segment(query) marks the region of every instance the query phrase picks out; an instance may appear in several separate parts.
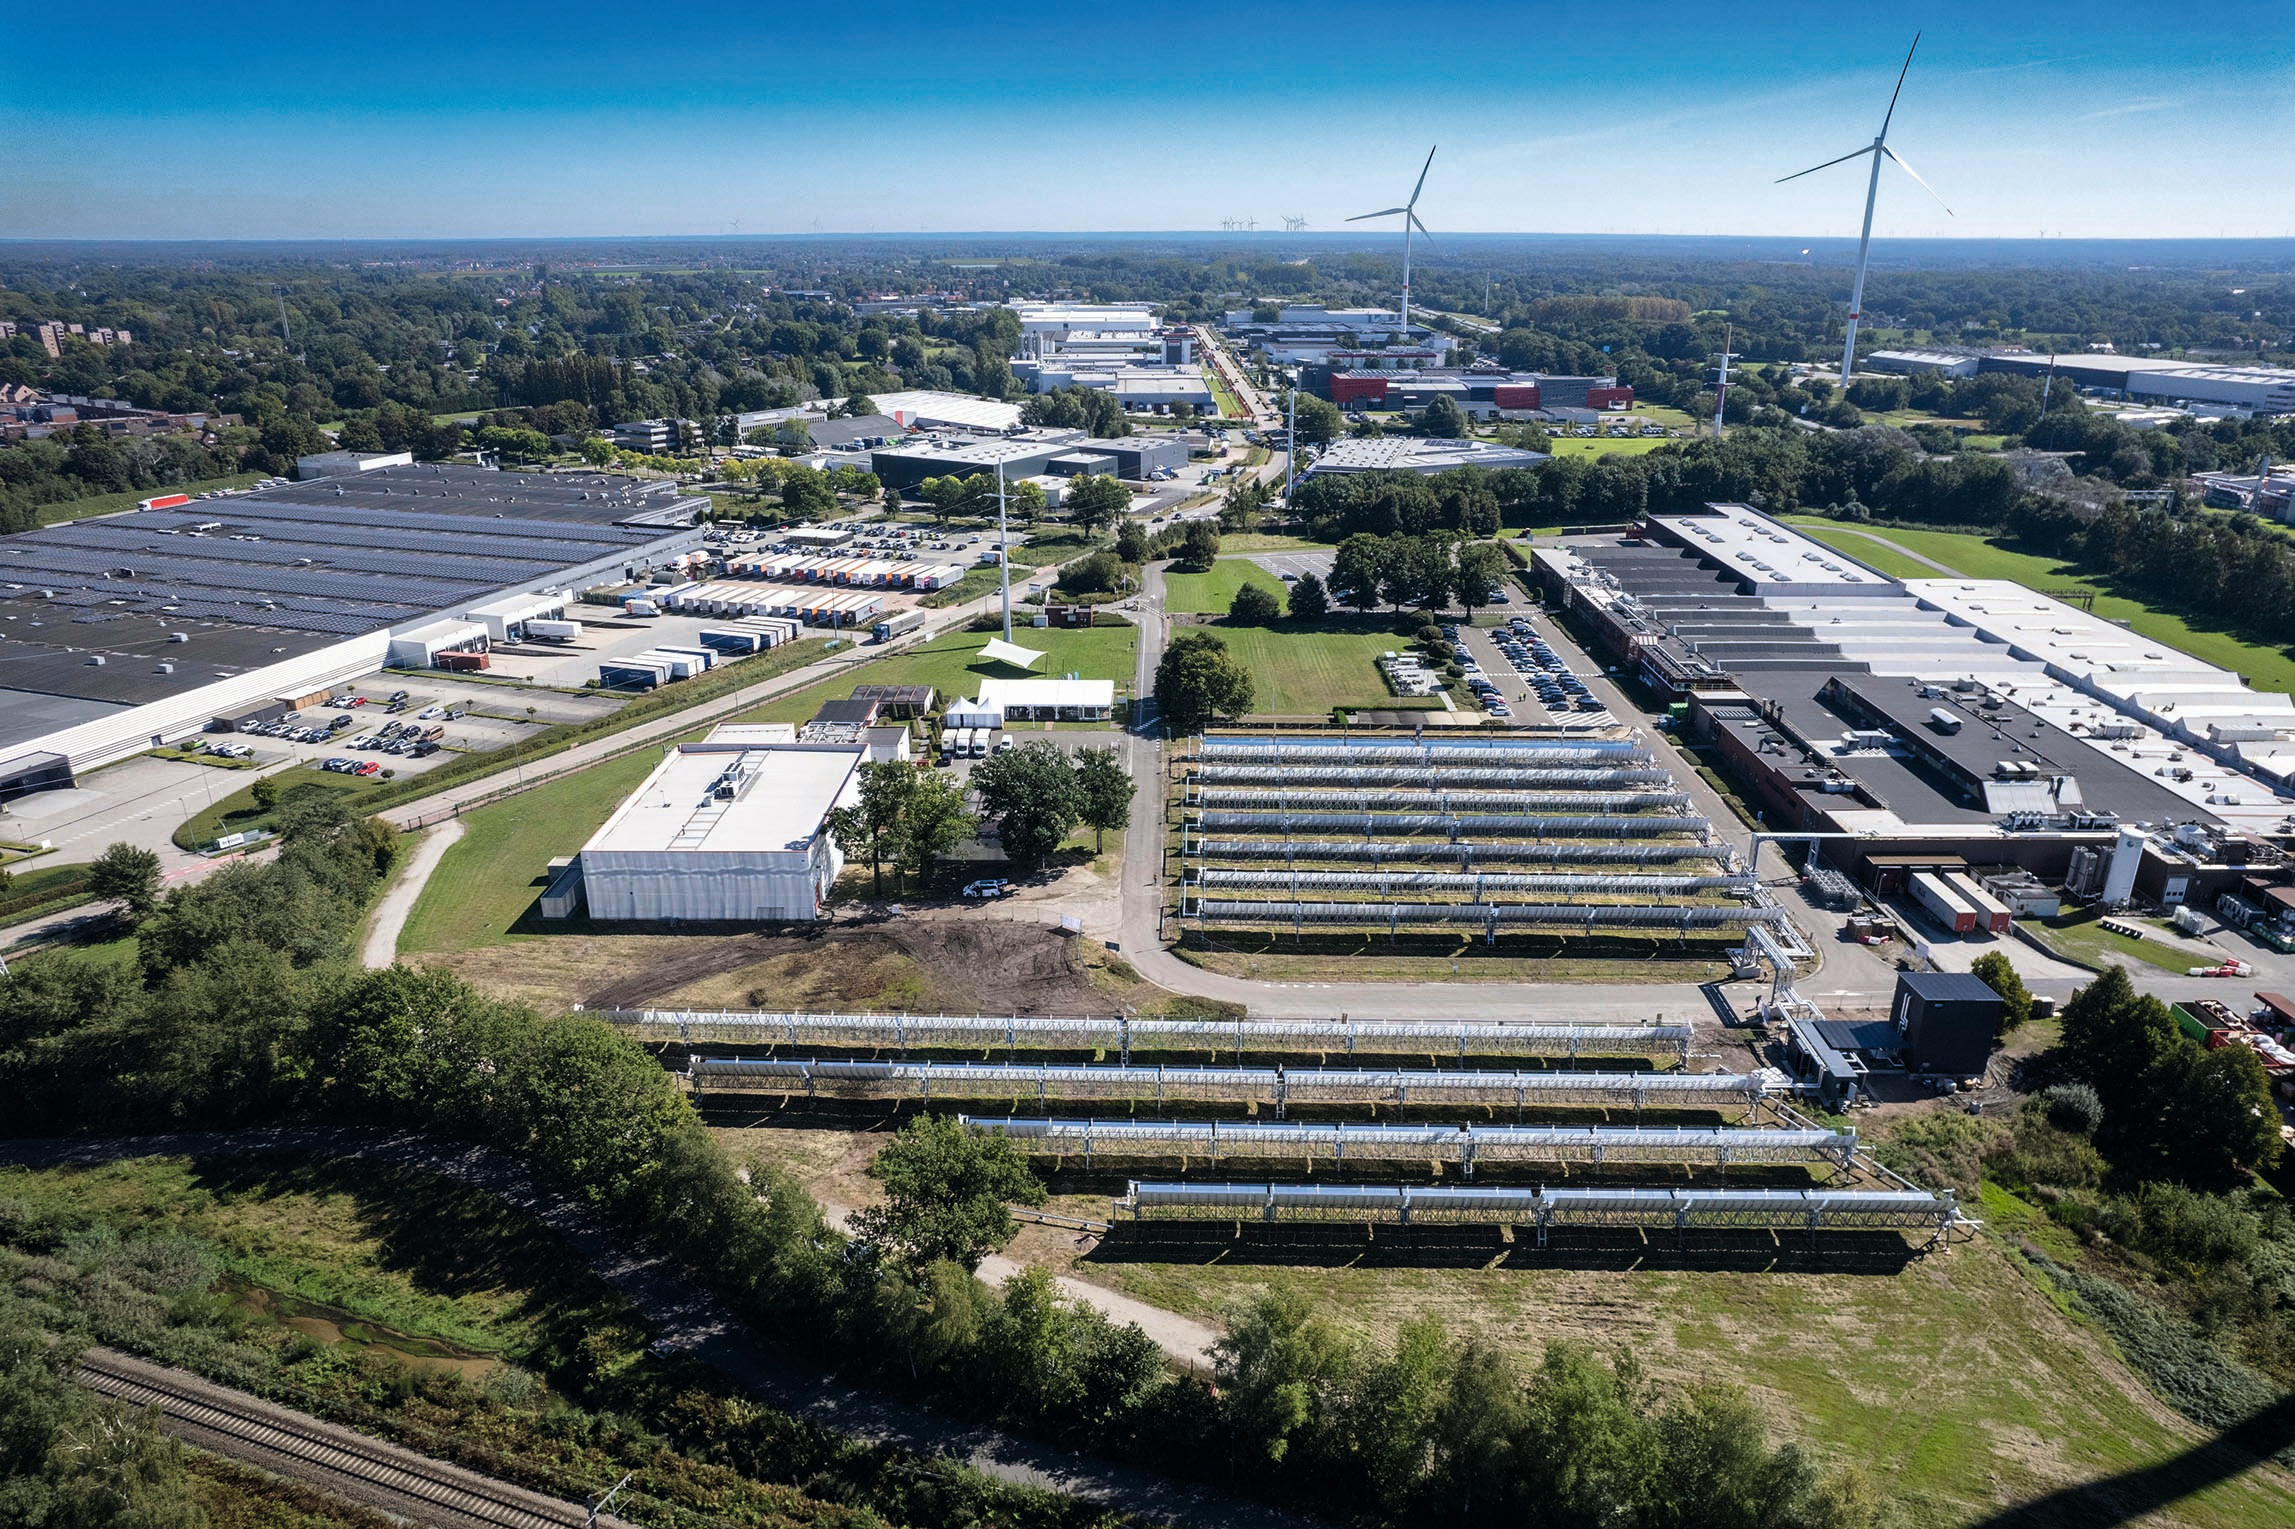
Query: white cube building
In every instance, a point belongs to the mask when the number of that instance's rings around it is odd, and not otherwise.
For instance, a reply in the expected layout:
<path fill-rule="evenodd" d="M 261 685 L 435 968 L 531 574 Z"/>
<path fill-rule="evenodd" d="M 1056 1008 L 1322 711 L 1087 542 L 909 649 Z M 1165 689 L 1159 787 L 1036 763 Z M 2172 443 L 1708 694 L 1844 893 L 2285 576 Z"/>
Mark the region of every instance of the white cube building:
<path fill-rule="evenodd" d="M 816 919 L 844 862 L 824 821 L 833 809 L 858 801 L 860 766 L 870 757 L 865 746 L 766 741 L 740 729 L 722 729 L 705 742 L 680 744 L 584 847 L 580 857 L 583 890 L 591 920 L 743 922 Z"/>

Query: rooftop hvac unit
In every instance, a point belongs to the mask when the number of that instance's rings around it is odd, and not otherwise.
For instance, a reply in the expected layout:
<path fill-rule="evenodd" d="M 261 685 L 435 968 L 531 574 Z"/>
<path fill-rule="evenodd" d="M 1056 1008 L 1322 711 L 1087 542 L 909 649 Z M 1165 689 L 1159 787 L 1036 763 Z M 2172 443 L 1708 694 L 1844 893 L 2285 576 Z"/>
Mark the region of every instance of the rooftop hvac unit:
<path fill-rule="evenodd" d="M 173 662 L 162 661 L 158 666 L 158 672 L 165 674 L 170 674 L 175 672 L 176 666 Z"/>

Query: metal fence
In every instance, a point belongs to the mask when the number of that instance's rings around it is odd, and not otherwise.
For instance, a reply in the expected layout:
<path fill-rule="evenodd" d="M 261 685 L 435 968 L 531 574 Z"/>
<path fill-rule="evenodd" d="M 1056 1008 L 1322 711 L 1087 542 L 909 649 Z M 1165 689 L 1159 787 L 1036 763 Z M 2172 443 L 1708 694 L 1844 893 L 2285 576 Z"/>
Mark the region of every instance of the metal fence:
<path fill-rule="evenodd" d="M 1961 1218 L 1953 1194 L 1920 1191 L 1608 1189 L 1510 1189 L 1489 1187 L 1155 1183 L 1133 1181 L 1113 1209 L 1136 1220 L 1329 1221 L 1419 1223 L 1499 1223 L 1535 1227 L 1541 1248 L 1553 1226 L 1656 1229 L 1806 1229 L 1813 1239 L 1818 1230 L 1930 1229 L 1938 1240 Z"/>
<path fill-rule="evenodd" d="M 1161 1105 L 1173 1101 L 1270 1105 L 1281 1119 L 1290 1104 L 1483 1106 L 1631 1108 L 1637 1121 L 1644 1107 L 1748 1113 L 1757 1108 L 1767 1088 L 1761 1076 L 1749 1074 L 1627 1073 L 1073 1065 L 693 1057 L 686 1074 L 697 1099 L 710 1092 L 798 1094 L 815 1097 L 975 1100 L 1074 1099 Z"/>
<path fill-rule="evenodd" d="M 1302 1163 L 1434 1162 L 1459 1164 L 1471 1180 L 1478 1162 L 1527 1162 L 1594 1167 L 1619 1164 L 1674 1164 L 1725 1169 L 1733 1165 L 1805 1165 L 1850 1170 L 1858 1146 L 1855 1132 L 1821 1129 L 1568 1127 L 1085 1119 L 1029 1119 L 963 1115 L 964 1122 L 1006 1135 L 1034 1156 L 1080 1156 L 1088 1166 L 1095 1156 L 1204 1158 L 1212 1167 L 1231 1159 L 1278 1159 Z"/>
<path fill-rule="evenodd" d="M 1686 1061 L 1694 1031 L 1688 1024 L 1550 1024 L 1507 1021 L 1266 1019 L 1196 1020 L 1149 1016 L 991 1016 L 607 1009 L 594 1015 L 639 1039 L 882 1048 L 1053 1050 L 1111 1052 L 1127 1063 L 1132 1052 L 1417 1055 L 1548 1057 L 1555 1058 L 1650 1056 Z"/>

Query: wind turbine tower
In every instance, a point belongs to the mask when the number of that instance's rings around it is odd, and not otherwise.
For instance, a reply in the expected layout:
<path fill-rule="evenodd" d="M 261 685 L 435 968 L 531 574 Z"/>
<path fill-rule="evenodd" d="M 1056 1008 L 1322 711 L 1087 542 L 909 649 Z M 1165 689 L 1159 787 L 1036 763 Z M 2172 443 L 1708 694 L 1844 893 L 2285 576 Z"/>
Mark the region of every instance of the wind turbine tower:
<path fill-rule="evenodd" d="M 1309 221 L 1302 215 L 1285 215 L 1282 219 L 1287 232 L 1295 233 L 1306 230 Z"/>
<path fill-rule="evenodd" d="M 1881 162 L 1885 158 L 1897 164 L 1943 206 L 1949 217 L 1952 211 L 1939 196 L 1886 141 L 1894 110 L 1920 37 L 1917 32 L 1903 65 L 1880 130 L 1870 145 L 1790 176 L 1779 178 L 1778 185 L 1870 154 L 1872 159 L 1859 250 L 1850 300 L 1840 382 L 1847 387 L 1854 369 L 1856 332 L 1859 325 Z"/>
<path fill-rule="evenodd" d="M 1714 419 L 1714 433 L 1717 440 L 1723 435 L 1724 415 L 1730 363 L 1737 355 L 1729 349 L 1733 333 L 1733 326 L 1725 326 L 1724 350 L 1717 355 L 1718 366 L 1717 397 Z"/>
<path fill-rule="evenodd" d="M 1415 207 L 1438 145 L 1431 148 L 1410 198 L 1404 205 L 1350 218 L 1346 221 L 1361 221 L 1399 214 L 1402 218 L 1405 237 L 1401 293 L 1401 328 L 1407 342 L 1409 324 L 1410 278 L 1413 231 L 1432 237 L 1415 213 Z"/>

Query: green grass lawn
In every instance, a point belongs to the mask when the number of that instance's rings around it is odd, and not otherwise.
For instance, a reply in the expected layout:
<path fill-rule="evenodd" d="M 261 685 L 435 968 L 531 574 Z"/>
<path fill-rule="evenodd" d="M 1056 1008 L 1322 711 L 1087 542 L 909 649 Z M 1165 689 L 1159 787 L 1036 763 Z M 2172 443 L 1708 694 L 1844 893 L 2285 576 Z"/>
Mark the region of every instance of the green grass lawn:
<path fill-rule="evenodd" d="M 1335 544 L 1306 537 L 1275 533 L 1242 532 L 1221 533 L 1222 553 L 1245 553 L 1291 551 L 1332 551 Z"/>
<path fill-rule="evenodd" d="M 194 496 L 204 492 L 228 488 L 244 488 L 258 481 L 262 474 L 245 473 L 163 488 L 139 489 L 38 506 L 39 524 L 46 525 L 133 510 L 141 499 L 185 492 Z"/>
<path fill-rule="evenodd" d="M 2097 968 L 2114 964 L 2105 957 L 2115 954 L 2182 976 L 2191 966 L 2213 964 L 2221 959 L 2220 953 L 2206 952 L 2179 944 L 2163 932 L 2138 941 L 2099 927 L 2100 911 L 2086 908 L 2053 919 L 2025 921 L 2025 925 L 2043 943 L 2069 959 Z M 2147 921 L 2114 919 L 2134 926 L 2158 928 Z"/>
<path fill-rule="evenodd" d="M 1812 538 L 1848 555 L 1889 577 L 1898 578 L 1938 577 L 1937 571 L 1906 553 L 1883 543 L 1863 533 L 1820 524 L 1802 518 L 1801 526 Z"/>
<path fill-rule="evenodd" d="M 1785 1237 L 1772 1267 L 1682 1268 L 1654 1244 L 1647 1258 L 1539 1267 L 1537 1255 L 1493 1246 L 1491 1267 L 1431 1268 L 1368 1246 L 1318 1258 L 1125 1261 L 1107 1250 L 1076 1265 L 1080 1273 L 1165 1308 L 1211 1319 L 1267 1291 L 1294 1291 L 1337 1327 L 1391 1345 L 1403 1321 L 1431 1314 L 1532 1366 L 1549 1339 L 1628 1348 L 1666 1386 L 1713 1380 L 1745 1385 L 1780 1434 L 1804 1441 L 1824 1462 L 1862 1464 L 1902 1526 L 1959 1526 L 1983 1523 L 2008 1504 L 2042 1497 L 2059 1487 L 2163 1467 L 2190 1488 L 2159 1521 L 2213 1528 L 2283 1525 L 2295 1517 L 2284 1474 L 2251 1468 L 2220 1482 L 2197 1460 L 2188 1471 L 2167 1463 L 2200 1445 L 2201 1431 L 2168 1416 L 2091 1330 L 2067 1318 L 2011 1264 L 1991 1235 L 1891 1272 L 1845 1270 L 1807 1261 Z M 2096 1523 L 2069 1513 L 2037 1523 Z"/>
<path fill-rule="evenodd" d="M 1137 631 L 1128 625 L 1069 630 L 1030 628 L 1016 613 L 1014 642 L 1048 655 L 1025 675 L 1006 666 L 979 662 L 978 652 L 995 633 L 955 632 L 775 700 L 734 720 L 749 722 L 801 722 L 810 719 L 824 701 L 848 697 L 856 684 L 931 684 L 943 699 L 975 696 L 981 678 L 1059 677 L 1073 672 L 1083 678 L 1115 680 L 1119 697 L 1129 692 L 1136 667 Z"/>
<path fill-rule="evenodd" d="M 1379 654 L 1408 647 L 1407 641 L 1388 630 L 1292 629 L 1287 624 L 1271 628 L 1215 626 L 1211 628 L 1251 672 L 1257 685 L 1253 711 L 1264 715 L 1324 715 L 1336 706 L 1423 708 L 1425 703 L 1395 698 L 1374 666 Z"/>
<path fill-rule="evenodd" d="M 512 934 L 512 928 L 539 897 L 548 860 L 576 853 L 659 762 L 660 752 L 649 748 L 610 760 L 463 815 L 464 836 L 446 851 L 411 911 L 398 942 L 402 952 L 439 952 L 470 949 L 538 936 Z"/>
<path fill-rule="evenodd" d="M 1874 536 L 1946 565 L 1967 578 L 2009 580 L 2043 592 L 2078 590 L 2097 594 L 2094 611 L 2103 618 L 2127 622 L 2133 630 L 2204 661 L 2238 673 L 2257 689 L 2295 693 L 2295 651 L 2248 642 L 2225 632 L 2196 629 L 2181 618 L 2130 599 L 2104 593 L 2107 586 L 2069 564 L 1994 539 L 1967 533 L 1890 529 L 1859 533 L 1817 516 L 1787 516 L 1788 520 L 1825 542 L 1863 560 Z M 1942 577 L 1905 559 L 1907 570 L 1883 569 L 1899 577 Z M 1858 541 L 1836 541 L 1839 535 L 1864 538 Z"/>
<path fill-rule="evenodd" d="M 1165 573 L 1166 609 L 1174 613 L 1226 613 L 1238 591 L 1246 584 L 1258 585 L 1274 594 L 1280 604 L 1287 596 L 1287 587 L 1273 574 L 1242 557 L 1222 557 L 1205 573 Z"/>
<path fill-rule="evenodd" d="M 1663 437 L 1606 437 L 1583 438 L 1558 435 L 1551 438 L 1550 453 L 1558 458 L 1645 454 L 1671 444 L 1680 444 Z"/>

